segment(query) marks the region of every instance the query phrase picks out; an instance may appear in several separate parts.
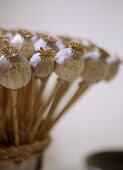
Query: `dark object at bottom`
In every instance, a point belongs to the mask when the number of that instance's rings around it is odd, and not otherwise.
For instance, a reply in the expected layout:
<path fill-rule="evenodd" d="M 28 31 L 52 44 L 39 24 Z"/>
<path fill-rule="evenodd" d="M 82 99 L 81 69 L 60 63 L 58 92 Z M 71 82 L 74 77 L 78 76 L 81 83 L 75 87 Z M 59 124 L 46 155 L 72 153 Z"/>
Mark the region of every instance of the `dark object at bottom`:
<path fill-rule="evenodd" d="M 107 151 L 109 152 L 104 152 L 96 153 L 90 156 L 86 159 L 87 169 L 88 170 L 123 170 L 123 151 Z"/>
<path fill-rule="evenodd" d="M 41 156 L 37 159 L 36 170 L 41 170 L 43 166 L 43 156 Z"/>
<path fill-rule="evenodd" d="M 17 164 L 10 162 L 0 162 L 0 170 L 41 170 L 42 168 L 43 160 L 43 156 L 35 156 L 31 158 L 32 159 L 26 160 L 24 161 L 18 164 Z"/>

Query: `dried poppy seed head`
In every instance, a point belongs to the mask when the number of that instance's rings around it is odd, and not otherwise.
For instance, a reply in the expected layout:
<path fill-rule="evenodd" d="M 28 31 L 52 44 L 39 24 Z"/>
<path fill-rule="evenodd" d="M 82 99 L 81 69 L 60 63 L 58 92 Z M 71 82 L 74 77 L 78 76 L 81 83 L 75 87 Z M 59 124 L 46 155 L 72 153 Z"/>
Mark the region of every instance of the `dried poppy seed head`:
<path fill-rule="evenodd" d="M 58 40 L 54 37 L 46 34 L 43 34 L 42 37 L 46 42 L 50 43 L 54 43 Z"/>
<path fill-rule="evenodd" d="M 3 56 L 0 57 L 0 81 L 1 85 L 5 86 L 7 88 L 14 89 L 18 89 L 26 85 L 29 81 L 31 77 L 31 68 L 27 60 L 23 57 L 19 55 L 19 53 L 20 49 L 12 46 L 8 46 L 5 48 L 3 48 L 2 53 L 3 51 Z"/>
<path fill-rule="evenodd" d="M 33 35 L 32 32 L 28 31 L 29 30 L 20 29 L 16 31 L 18 32 L 17 33 L 23 37 L 24 38 L 32 38 Z"/>
<path fill-rule="evenodd" d="M 117 56 L 111 56 L 107 58 L 106 61 L 106 71 L 104 77 L 105 80 L 108 81 L 112 80 L 114 78 L 118 71 L 119 67 L 119 66 L 121 63 L 121 61 L 119 57 Z"/>
<path fill-rule="evenodd" d="M 0 41 L 4 41 L 5 42 L 9 41 L 8 36 L 4 35 L 0 35 Z"/>
<path fill-rule="evenodd" d="M 83 47 L 81 43 L 77 42 L 72 42 L 70 43 L 69 44 L 69 48 L 66 48 L 59 51 L 56 55 L 56 63 L 55 72 L 62 80 L 69 81 L 73 81 L 78 78 L 82 74 L 84 66 L 84 62 L 83 55 L 86 51 L 87 50 Z"/>
<path fill-rule="evenodd" d="M 0 28 L 0 35 L 7 35 L 5 34 L 9 31 L 6 29 Z"/>
<path fill-rule="evenodd" d="M 0 57 L 2 54 L 2 50 L 5 46 L 9 45 L 9 41 L 7 36 L 0 36 Z"/>
<path fill-rule="evenodd" d="M 28 31 L 23 29 L 20 29 L 16 32 L 18 33 L 15 37 L 15 45 L 16 43 L 19 44 L 21 46 L 20 53 L 21 55 L 25 57 L 25 58 L 29 60 L 31 58 L 35 51 L 34 46 L 34 45 L 31 38 L 32 38 L 33 34 L 32 33 Z M 20 37 L 17 37 L 17 41 L 19 42 L 16 42 L 16 36 L 19 35 L 20 35 Z"/>
<path fill-rule="evenodd" d="M 67 47 L 69 43 L 73 41 L 73 38 L 68 36 L 63 36 L 65 35 L 61 36 L 58 36 L 58 37 L 63 43 L 65 47 Z"/>
<path fill-rule="evenodd" d="M 41 49 L 37 52 L 39 53 L 34 54 L 31 58 L 30 61 L 30 65 L 31 63 L 33 73 L 36 77 L 40 77 L 40 78 L 49 76 L 52 72 L 54 69 L 54 67 L 55 53 L 52 49 L 44 48 L 39 48 Z"/>
<path fill-rule="evenodd" d="M 20 51 L 20 48 L 19 48 L 12 46 L 8 46 L 2 49 L 2 54 L 6 57 L 11 58 L 17 56 Z"/>
<path fill-rule="evenodd" d="M 68 43 L 72 41 L 73 39 L 73 38 L 69 36 L 61 35 L 62 36 L 57 36 L 64 42 L 68 42 Z"/>
<path fill-rule="evenodd" d="M 52 49 L 48 48 L 50 49 L 44 48 L 41 47 L 39 51 L 38 49 L 38 51 L 41 57 L 42 62 L 51 62 L 55 60 L 55 53 Z"/>
<path fill-rule="evenodd" d="M 40 46 L 44 48 L 45 47 L 51 48 L 56 52 L 60 51 L 59 50 L 58 44 L 57 44 L 59 40 L 57 40 L 59 39 L 53 36 L 47 35 L 43 35 L 41 38 L 42 41 L 43 39 L 45 46 Z M 43 45 L 43 44 L 42 43 L 42 45 Z"/>
<path fill-rule="evenodd" d="M 104 78 L 105 70 L 105 63 L 101 60 L 98 58 L 93 58 L 95 59 L 91 58 L 86 58 L 88 59 L 85 59 L 84 65 L 84 69 L 82 74 L 82 78 L 85 79 L 83 80 L 89 84 L 92 84 L 97 83 L 103 79 Z"/>
<path fill-rule="evenodd" d="M 72 51 L 75 55 L 82 55 L 86 53 L 87 51 L 85 47 L 80 43 L 78 42 L 70 42 L 68 45 Z"/>

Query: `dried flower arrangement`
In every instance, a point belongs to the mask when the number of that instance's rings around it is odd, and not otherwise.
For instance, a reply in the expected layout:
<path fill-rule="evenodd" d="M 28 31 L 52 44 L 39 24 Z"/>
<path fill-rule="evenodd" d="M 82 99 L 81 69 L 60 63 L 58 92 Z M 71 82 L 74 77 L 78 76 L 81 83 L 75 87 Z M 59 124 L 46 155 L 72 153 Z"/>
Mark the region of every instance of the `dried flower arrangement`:
<path fill-rule="evenodd" d="M 5 162 L 12 162 L 16 164 L 32 158 L 34 155 L 38 155 L 43 152 L 50 142 L 49 134 L 52 128 L 66 112 L 78 99 L 89 88 L 94 84 L 104 80 L 108 81 L 115 77 L 118 70 L 120 62 L 121 62 L 119 58 L 110 56 L 105 50 L 99 47 L 88 40 L 76 40 L 74 41 L 72 37 L 62 36 L 52 36 L 45 33 L 37 33 L 33 34 L 29 31 L 21 29 L 17 30 L 8 30 L 0 29 L 0 161 Z M 77 90 L 72 92 L 70 100 L 61 109 L 57 109 L 73 85 L 73 84 L 77 86 Z M 8 169 L 13 170 L 18 168 L 25 169 L 20 164 L 18 165 L 10 165 Z M 35 169 L 32 165 L 26 169 L 34 170 Z M 46 87 L 50 84 L 50 90 Z M 3 170 L 6 169 L 3 165 Z"/>

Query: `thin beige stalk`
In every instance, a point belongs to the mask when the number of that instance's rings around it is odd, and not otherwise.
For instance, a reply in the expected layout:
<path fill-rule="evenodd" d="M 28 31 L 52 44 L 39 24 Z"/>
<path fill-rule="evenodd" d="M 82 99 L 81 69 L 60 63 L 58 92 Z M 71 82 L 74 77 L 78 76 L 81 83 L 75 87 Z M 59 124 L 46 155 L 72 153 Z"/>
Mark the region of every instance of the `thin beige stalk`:
<path fill-rule="evenodd" d="M 33 89 L 32 91 L 33 87 L 34 83 L 35 83 L 35 79 L 34 76 L 32 76 L 30 81 L 28 85 L 24 88 L 24 100 L 26 101 L 24 105 L 24 110 L 22 111 L 26 113 L 26 118 L 27 120 L 29 116 L 28 112 L 30 109 L 30 104 L 32 101 L 32 97 Z"/>
<path fill-rule="evenodd" d="M 69 88 L 70 87 L 70 83 L 65 82 L 67 83 L 63 84 L 59 90 L 59 91 L 56 95 L 51 106 L 47 116 L 47 118 L 51 117 L 54 112 L 55 109 L 58 105 L 62 98 L 65 94 Z"/>
<path fill-rule="evenodd" d="M 6 119 L 5 121 L 4 107 L 5 106 L 7 102 L 4 97 L 4 92 L 6 89 L 4 87 L 0 86 L 0 136 L 2 140 L 6 143 L 7 143 L 7 139 L 6 130 L 5 123 Z"/>
<path fill-rule="evenodd" d="M 47 102 L 42 105 L 39 110 L 37 114 L 38 116 L 35 124 L 32 130 L 32 132 L 29 137 L 29 140 L 30 142 L 33 141 L 34 138 L 39 128 L 42 121 L 44 111 L 45 111 L 51 102 L 53 98 L 54 98 L 58 91 L 61 86 L 64 82 L 64 81 L 59 79 L 58 78 L 57 83 L 54 88 Z"/>
<path fill-rule="evenodd" d="M 38 110 L 42 103 L 43 103 L 41 99 L 42 95 L 47 83 L 48 79 L 48 78 L 49 77 L 40 79 L 41 83 L 40 88 L 39 86 L 39 90 L 37 90 L 36 101 L 35 99 L 34 108 L 34 112 L 38 113 L 37 112 Z"/>
<path fill-rule="evenodd" d="M 28 117 L 27 122 L 28 120 L 27 130 L 27 134 L 31 133 L 30 132 L 30 130 L 32 126 L 36 115 L 35 115 L 33 107 L 34 107 L 34 105 L 36 94 L 37 82 L 36 78 L 32 83 L 31 91 L 30 94 L 28 109 L 27 115 Z"/>
<path fill-rule="evenodd" d="M 61 111 L 62 112 L 58 113 L 58 115 L 54 120 L 50 126 L 46 128 L 45 132 L 42 134 L 46 134 L 58 121 L 67 111 L 79 98 L 79 97 L 83 95 L 84 92 L 88 89 L 89 85 L 84 82 L 80 83 L 78 90 L 76 92 L 67 104 Z"/>
<path fill-rule="evenodd" d="M 23 97 L 24 93 L 24 87 L 18 90 L 18 107 L 19 119 L 20 117 L 20 120 L 23 115 L 24 99 Z"/>
<path fill-rule="evenodd" d="M 2 127 L 1 114 L 2 114 L 1 111 L 1 107 L 0 109 L 0 140 L 2 137 Z"/>
<path fill-rule="evenodd" d="M 15 144 L 17 147 L 20 143 L 19 130 L 19 128 L 18 113 L 17 112 L 17 91 L 16 90 L 12 90 L 12 116 L 13 124 L 14 132 Z"/>
<path fill-rule="evenodd" d="M 11 94 L 8 88 L 8 92 L 7 90 L 8 93 L 7 102 L 6 108 L 4 114 L 4 119 L 6 119 L 2 122 L 4 122 L 4 132 L 6 131 L 6 133 L 4 133 L 4 137 L 4 138 L 6 141 L 7 143 L 8 141 L 8 134 L 6 134 L 7 132 L 8 127 L 6 126 L 10 126 L 11 128 L 11 120 L 12 120 L 11 116 L 12 106 L 11 108 L 12 105 Z"/>
<path fill-rule="evenodd" d="M 40 135 L 41 137 L 44 131 L 46 127 L 47 129 L 47 126 L 51 125 L 52 118 L 52 114 L 53 115 L 55 110 L 62 98 L 65 94 L 69 88 L 70 87 L 70 83 L 66 82 L 60 87 L 59 91 L 54 98 L 53 102 L 52 103 L 49 111 L 45 120 L 43 121 L 40 132 Z"/>
<path fill-rule="evenodd" d="M 1 115 L 3 112 L 3 102 L 4 98 L 3 97 L 3 88 L 0 84 L 0 105 Z"/>

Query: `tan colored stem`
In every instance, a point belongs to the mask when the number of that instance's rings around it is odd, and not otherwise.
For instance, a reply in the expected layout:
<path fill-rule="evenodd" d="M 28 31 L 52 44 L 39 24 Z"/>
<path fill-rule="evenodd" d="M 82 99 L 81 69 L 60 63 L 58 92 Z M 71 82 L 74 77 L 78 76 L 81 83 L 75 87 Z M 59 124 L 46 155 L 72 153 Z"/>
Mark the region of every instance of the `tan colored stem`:
<path fill-rule="evenodd" d="M 46 118 L 43 123 L 43 125 L 40 132 L 40 136 L 42 136 L 42 135 L 45 130 L 45 127 L 46 129 L 48 125 L 48 128 L 51 124 L 52 120 L 52 115 L 53 115 L 55 110 L 62 98 L 65 94 L 69 88 L 70 87 L 70 83 L 65 82 L 61 87 L 59 90 L 59 93 L 55 94 L 57 95 L 55 96 L 49 111 Z"/>
<path fill-rule="evenodd" d="M 22 98 L 23 105 L 22 114 L 21 112 L 22 116 L 22 121 L 26 121 L 28 117 L 27 113 L 28 111 L 28 107 L 30 102 L 30 98 L 31 94 L 30 95 L 31 92 L 32 84 L 34 80 L 34 77 L 32 76 L 28 84 L 26 84 L 28 85 L 23 88 L 23 100 Z M 25 101 L 27 102 L 24 102 Z"/>
<path fill-rule="evenodd" d="M 23 114 L 24 100 L 23 96 L 24 94 L 24 88 L 22 88 L 18 90 L 18 111 L 20 119 L 22 119 L 20 118 L 24 115 Z"/>
<path fill-rule="evenodd" d="M 2 127 L 1 114 L 1 108 L 0 111 L 0 142 L 2 138 Z"/>
<path fill-rule="evenodd" d="M 66 84 L 63 84 L 59 90 L 59 91 L 56 95 L 54 99 L 50 109 L 48 113 L 47 118 L 51 117 L 56 107 L 56 105 L 57 107 L 62 98 L 65 94 L 69 88 L 70 86 L 70 84 L 68 83 L 64 83 Z"/>
<path fill-rule="evenodd" d="M 48 128 L 48 132 L 58 121 L 65 113 L 79 98 L 88 88 L 90 86 L 84 82 L 83 82 L 81 83 L 80 84 L 78 89 L 74 95 L 63 109 L 54 120 L 50 127 Z M 45 130 L 44 134 L 47 133 Z"/>
<path fill-rule="evenodd" d="M 51 106 L 49 111 L 47 115 L 47 117 L 44 121 L 41 127 L 40 135 L 41 137 L 43 133 L 47 127 L 48 125 L 49 127 L 49 123 L 51 126 L 52 116 L 55 110 L 62 98 L 65 94 L 69 88 L 70 87 L 70 83 L 65 82 L 60 88 L 59 91 L 54 98 L 54 99 Z"/>
<path fill-rule="evenodd" d="M 51 102 L 52 100 L 55 96 L 59 89 L 63 83 L 64 81 L 59 79 L 57 82 L 57 83 L 52 92 L 46 104 L 45 102 L 40 108 L 37 114 L 38 116 L 37 120 L 32 130 L 32 132 L 30 136 L 29 135 L 29 140 L 30 142 L 33 141 L 34 138 L 36 134 L 37 130 L 38 132 L 38 128 L 39 128 L 42 121 L 44 111 L 45 111 Z"/>
<path fill-rule="evenodd" d="M 41 99 L 42 95 L 47 83 L 48 79 L 48 77 L 40 80 L 41 82 L 41 84 L 39 90 L 37 92 L 36 99 L 34 105 L 34 111 L 37 112 L 38 110 L 37 109 L 41 106 L 42 102 Z"/>
<path fill-rule="evenodd" d="M 34 93 L 35 87 L 36 82 L 34 81 L 36 81 L 34 77 L 32 77 L 29 83 L 29 85 L 25 92 L 25 94 L 24 98 L 25 96 L 24 101 L 26 99 L 24 110 L 24 111 L 26 114 L 27 120 L 29 118 L 30 106 L 32 104 L 32 100 L 34 96 L 33 97 Z"/>
<path fill-rule="evenodd" d="M 8 134 L 5 133 L 5 130 L 7 132 L 8 127 L 6 126 L 10 126 L 11 128 L 11 120 L 12 120 L 11 116 L 12 106 L 11 108 L 12 104 L 11 106 L 12 102 L 10 92 L 9 90 L 8 93 L 9 94 L 7 102 L 8 102 L 5 110 L 4 115 L 5 119 L 4 117 L 5 120 L 3 121 L 4 123 L 3 127 L 4 126 L 3 130 L 4 132 L 3 136 L 4 134 L 4 139 L 7 143 L 8 141 Z"/>
<path fill-rule="evenodd" d="M 13 126 L 14 130 L 15 144 L 17 147 L 20 143 L 19 131 L 19 127 L 18 117 L 17 108 L 17 92 L 18 91 L 14 90 L 12 92 L 12 108 L 13 108 L 12 112 Z"/>
<path fill-rule="evenodd" d="M 0 105 L 1 115 L 3 112 L 3 102 L 4 98 L 3 97 L 3 88 L 0 84 Z"/>
<path fill-rule="evenodd" d="M 6 120 L 5 121 L 6 116 L 4 112 L 4 106 L 5 106 L 7 102 L 4 97 L 7 97 L 5 96 L 4 96 L 4 92 L 6 89 L 5 88 L 1 86 L 0 89 L 0 137 L 2 141 L 3 139 L 3 142 L 7 143 L 8 140 L 7 139 L 6 131 L 5 126 L 5 122 Z"/>
<path fill-rule="evenodd" d="M 36 115 L 35 114 L 33 111 L 34 111 L 33 106 L 34 108 L 34 103 L 36 95 L 36 87 L 37 83 L 36 85 L 37 82 L 32 82 L 32 86 L 31 90 L 30 94 L 31 92 L 30 97 L 29 101 L 30 100 L 29 104 L 28 108 L 29 106 L 28 110 L 28 114 L 27 112 L 28 117 L 27 122 L 28 120 L 27 130 L 27 134 L 31 133 L 30 132 L 30 130 L 34 121 Z"/>

